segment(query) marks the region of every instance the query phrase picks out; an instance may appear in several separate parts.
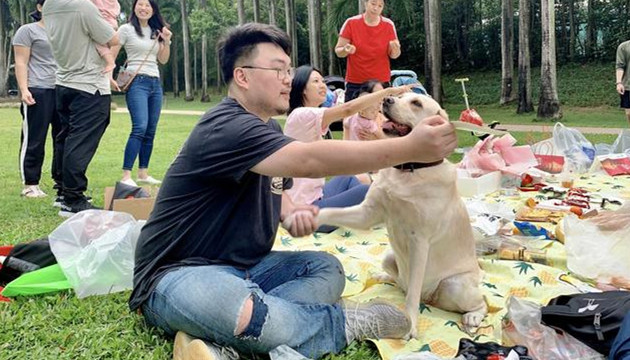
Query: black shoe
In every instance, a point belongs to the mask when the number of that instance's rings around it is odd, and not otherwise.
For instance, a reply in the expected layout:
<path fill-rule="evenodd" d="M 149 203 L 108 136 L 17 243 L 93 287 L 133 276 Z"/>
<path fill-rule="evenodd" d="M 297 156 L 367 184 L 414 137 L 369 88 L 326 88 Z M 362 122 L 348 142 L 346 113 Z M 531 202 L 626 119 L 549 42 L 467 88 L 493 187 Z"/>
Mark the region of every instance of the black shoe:
<path fill-rule="evenodd" d="M 64 196 L 62 195 L 58 195 L 60 196 L 57 196 L 52 206 L 55 207 L 61 208 L 63 203 L 64 203 Z M 85 199 L 90 203 L 92 203 L 92 197 L 88 196 L 85 196 Z"/>
<path fill-rule="evenodd" d="M 79 200 L 71 204 L 63 202 L 60 207 L 60 211 L 58 213 L 59 216 L 65 217 L 69 217 L 75 214 L 85 210 L 90 210 L 94 209 L 97 210 L 101 210 L 101 208 L 93 206 L 86 198 L 80 198 Z"/>

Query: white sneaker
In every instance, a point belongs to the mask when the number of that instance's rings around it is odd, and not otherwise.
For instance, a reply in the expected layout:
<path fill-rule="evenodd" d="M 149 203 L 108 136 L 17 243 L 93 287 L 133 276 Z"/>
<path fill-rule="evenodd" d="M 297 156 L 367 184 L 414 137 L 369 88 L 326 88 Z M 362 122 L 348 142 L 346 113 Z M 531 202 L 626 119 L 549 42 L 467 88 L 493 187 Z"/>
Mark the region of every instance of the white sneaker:
<path fill-rule="evenodd" d="M 24 188 L 21 193 L 21 196 L 32 198 L 46 197 L 48 195 L 40 189 L 38 185 L 29 185 Z"/>
<path fill-rule="evenodd" d="M 398 339 L 402 338 L 409 333 L 411 326 L 411 322 L 405 313 L 393 305 L 383 301 L 375 300 L 365 303 L 356 303 L 344 300 L 343 304 L 345 319 L 345 326 L 346 338 L 348 345 L 354 340 L 360 341 L 367 339 L 374 339 L 389 338 Z"/>
<path fill-rule="evenodd" d="M 136 182 L 130 178 L 129 179 L 121 180 L 119 182 L 126 185 L 131 186 L 137 187 L 138 186 Z"/>
<path fill-rule="evenodd" d="M 135 181 L 137 181 L 137 183 L 142 184 L 157 185 L 162 183 L 162 181 L 160 180 L 158 180 L 150 176 L 147 176 L 149 177 L 143 179 L 139 178 Z"/>
<path fill-rule="evenodd" d="M 230 347 L 223 347 L 216 344 L 193 338 L 189 335 L 179 330 L 176 335 L 174 343 L 173 356 L 173 360 L 237 360 L 240 358 L 237 352 Z"/>

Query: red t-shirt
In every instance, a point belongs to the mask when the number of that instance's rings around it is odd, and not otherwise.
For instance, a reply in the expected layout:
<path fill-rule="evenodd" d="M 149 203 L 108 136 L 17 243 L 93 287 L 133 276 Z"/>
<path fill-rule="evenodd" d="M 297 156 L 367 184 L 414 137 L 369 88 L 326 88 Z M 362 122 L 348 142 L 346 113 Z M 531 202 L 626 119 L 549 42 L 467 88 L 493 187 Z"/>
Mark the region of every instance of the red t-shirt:
<path fill-rule="evenodd" d="M 361 83 L 374 79 L 384 82 L 390 81 L 390 65 L 388 53 L 389 42 L 397 39 L 396 29 L 394 23 L 388 18 L 382 17 L 378 25 L 374 26 L 369 26 L 365 23 L 363 13 L 350 18 L 346 20 L 340 31 L 340 36 L 349 40 L 356 48 L 355 54 L 347 55 L 347 62 L 346 81 L 353 83 Z"/>

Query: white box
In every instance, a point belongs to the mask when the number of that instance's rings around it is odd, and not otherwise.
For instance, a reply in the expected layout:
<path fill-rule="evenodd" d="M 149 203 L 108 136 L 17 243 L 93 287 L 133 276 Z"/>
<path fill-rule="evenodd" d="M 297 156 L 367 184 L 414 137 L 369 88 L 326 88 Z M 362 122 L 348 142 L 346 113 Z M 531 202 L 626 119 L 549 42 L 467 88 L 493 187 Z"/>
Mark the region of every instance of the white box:
<path fill-rule="evenodd" d="M 460 196 L 469 197 L 477 195 L 482 195 L 494 192 L 501 188 L 502 173 L 499 171 L 494 171 L 476 178 L 471 178 L 465 169 L 458 169 L 457 173 L 458 173 L 457 185 Z"/>

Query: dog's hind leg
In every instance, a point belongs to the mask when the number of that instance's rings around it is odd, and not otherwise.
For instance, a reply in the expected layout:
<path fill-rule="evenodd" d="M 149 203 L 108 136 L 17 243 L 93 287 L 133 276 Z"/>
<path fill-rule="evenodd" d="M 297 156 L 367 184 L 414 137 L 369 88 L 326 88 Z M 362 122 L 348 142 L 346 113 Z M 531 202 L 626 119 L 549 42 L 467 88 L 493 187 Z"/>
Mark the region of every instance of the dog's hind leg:
<path fill-rule="evenodd" d="M 386 253 L 384 258 L 382 262 L 382 269 L 386 272 L 374 276 L 375 279 L 382 282 L 398 282 L 399 287 L 403 288 L 398 280 L 399 273 L 398 268 L 396 261 L 394 252 L 390 248 Z M 406 292 L 406 288 L 401 289 Z"/>
<path fill-rule="evenodd" d="M 463 313 L 462 322 L 467 329 L 470 329 L 478 327 L 487 313 L 487 306 L 479 287 L 479 274 L 469 272 L 468 273 L 458 274 L 450 277 L 441 281 L 435 297 L 434 304 L 442 309 L 452 311 Z"/>

